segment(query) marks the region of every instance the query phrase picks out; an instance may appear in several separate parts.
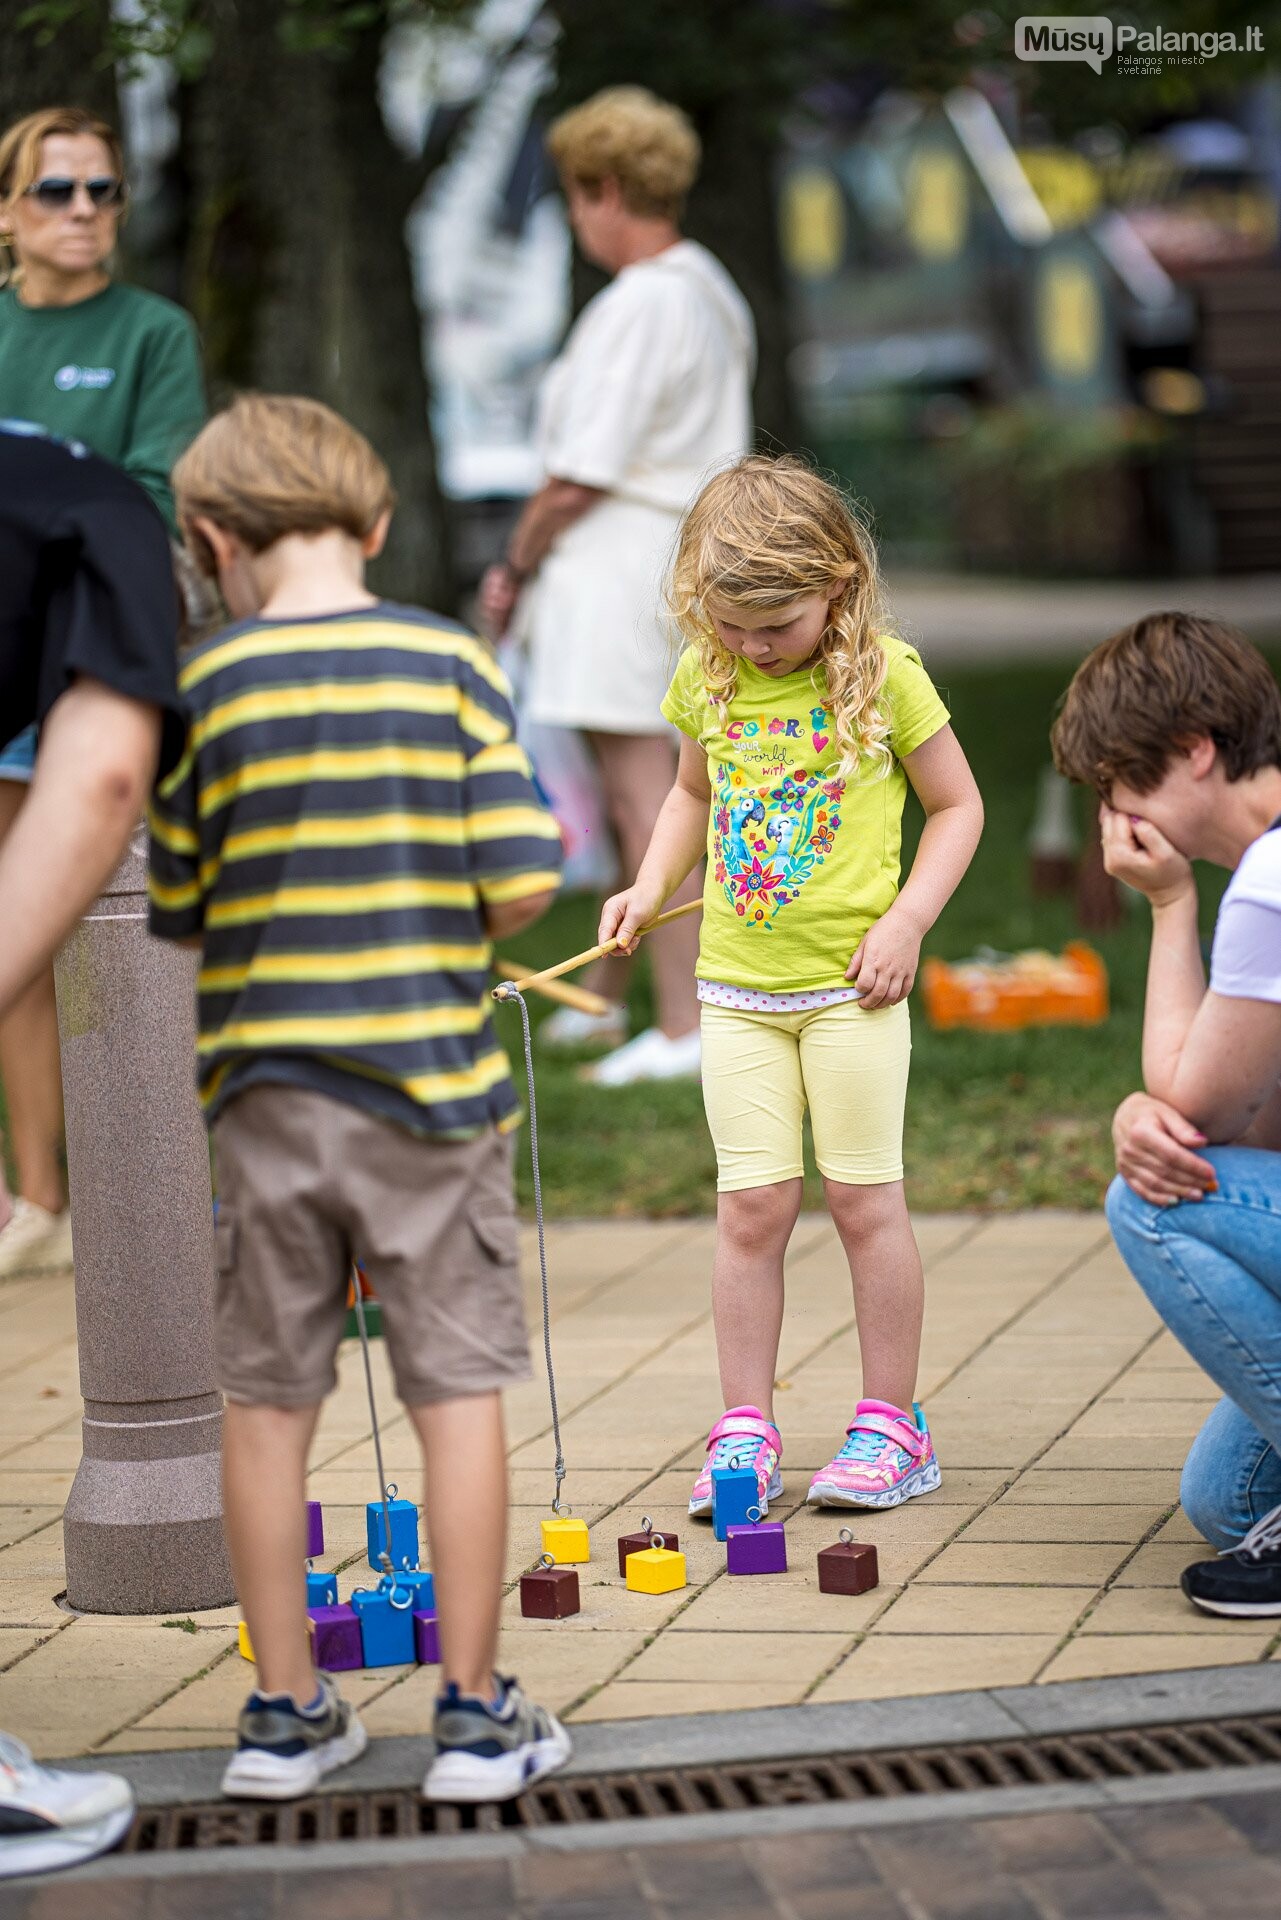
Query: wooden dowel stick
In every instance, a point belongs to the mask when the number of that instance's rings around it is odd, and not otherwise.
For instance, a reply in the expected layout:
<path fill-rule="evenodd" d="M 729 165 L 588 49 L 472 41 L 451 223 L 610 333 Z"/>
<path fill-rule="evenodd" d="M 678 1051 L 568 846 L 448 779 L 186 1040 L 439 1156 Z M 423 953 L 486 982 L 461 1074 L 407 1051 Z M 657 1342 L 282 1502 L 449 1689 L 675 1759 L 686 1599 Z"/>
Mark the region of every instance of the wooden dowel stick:
<path fill-rule="evenodd" d="M 528 975 L 522 982 L 522 990 L 527 987 L 538 988 L 541 983 L 554 979 L 615 951 L 619 941 L 615 938 L 597 945 L 538 973 Z M 642 936 L 663 924 L 694 911 L 700 911 L 703 905 L 701 898 L 667 910 L 637 931 Z M 493 990 L 493 996 L 500 999 L 503 995 L 501 987 Z"/>
<path fill-rule="evenodd" d="M 532 989 L 555 1001 L 589 1014 L 598 1015 L 609 1012 L 611 1004 L 604 997 L 582 988 L 558 982 L 538 981 Z M 504 978 L 525 986 L 531 982 L 533 970 L 524 964 L 495 957 L 493 964 L 495 970 Z"/>

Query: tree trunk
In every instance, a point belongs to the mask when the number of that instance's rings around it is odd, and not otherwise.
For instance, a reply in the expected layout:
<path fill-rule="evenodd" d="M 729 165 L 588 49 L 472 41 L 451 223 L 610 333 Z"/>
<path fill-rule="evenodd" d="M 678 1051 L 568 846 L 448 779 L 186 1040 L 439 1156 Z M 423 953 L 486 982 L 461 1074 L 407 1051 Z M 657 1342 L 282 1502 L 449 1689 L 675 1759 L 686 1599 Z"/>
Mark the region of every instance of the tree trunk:
<path fill-rule="evenodd" d="M 690 202 L 687 230 L 720 258 L 752 308 L 757 330 L 757 369 L 754 390 L 754 412 L 758 441 L 788 449 L 795 447 L 799 430 L 788 366 L 791 345 L 787 293 L 780 247 L 774 166 L 777 146 L 733 99 L 720 102 L 700 127 L 704 145 L 702 170 Z"/>
<path fill-rule="evenodd" d="M 61 22 L 43 45 L 41 24 L 17 26 L 10 22 L 4 27 L 4 53 L 0 63 L 0 130 L 30 112 L 56 105 L 80 105 L 119 125 L 119 105 L 113 66 L 105 58 L 111 0 L 89 0 L 65 22 Z"/>
<path fill-rule="evenodd" d="M 801 28 L 787 10 L 734 0 L 648 0 L 645 6 L 603 8 L 597 0 L 559 0 L 556 12 L 563 32 L 558 51 L 557 109 L 577 104 L 604 86 L 639 83 L 688 112 L 704 145 L 701 173 L 689 201 L 686 231 L 716 254 L 739 285 L 755 316 L 759 350 L 754 406 L 758 435 L 768 443 L 795 444 L 796 418 L 787 365 L 790 344 L 786 292 L 779 242 L 774 166 L 779 144 L 778 125 L 798 83 L 795 43 Z M 576 306 L 593 288 L 591 276 L 578 272 L 573 283 Z"/>
<path fill-rule="evenodd" d="M 447 508 L 439 484 L 424 362 L 423 322 L 416 301 L 405 225 L 422 185 L 419 170 L 407 164 L 388 136 L 379 106 L 378 81 L 382 32 L 368 28 L 359 37 L 341 75 L 343 103 L 335 121 L 347 210 L 342 225 L 345 258 L 337 316 L 337 373 L 346 409 L 389 463 L 401 503 L 387 548 L 374 577 L 379 590 L 391 598 L 414 600 L 445 612 L 453 607 L 454 591 Z"/>
<path fill-rule="evenodd" d="M 190 252 L 190 301 L 204 336 L 211 393 L 216 402 L 242 387 L 309 395 L 332 405 L 369 437 L 390 467 L 400 504 L 387 553 L 372 572 L 371 585 L 388 596 L 448 609 L 452 600 L 447 527 L 429 430 L 421 332 L 404 229 L 414 174 L 393 149 L 382 126 L 377 96 L 378 29 L 360 34 L 351 52 L 289 51 L 278 38 L 285 0 L 239 0 L 232 19 L 222 20 L 210 64 L 192 91 L 191 159 L 195 206 Z"/>

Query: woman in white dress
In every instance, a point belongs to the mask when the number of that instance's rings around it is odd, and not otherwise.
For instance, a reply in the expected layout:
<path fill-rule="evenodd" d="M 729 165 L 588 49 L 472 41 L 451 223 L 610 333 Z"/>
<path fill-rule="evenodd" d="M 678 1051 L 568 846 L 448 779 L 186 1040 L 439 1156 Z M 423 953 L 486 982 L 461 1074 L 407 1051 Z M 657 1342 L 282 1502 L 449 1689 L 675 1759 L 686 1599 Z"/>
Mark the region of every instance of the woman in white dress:
<path fill-rule="evenodd" d="M 614 278 L 584 309 L 544 383 L 539 412 L 539 445 L 547 478 L 520 515 L 504 564 L 489 570 L 482 585 L 482 610 L 493 634 L 513 625 L 529 648 L 528 710 L 532 721 L 580 729 L 593 752 L 625 876 L 634 875 L 672 780 L 676 746 L 659 710 L 673 663 L 673 645 L 663 613 L 663 580 L 681 514 L 712 470 L 741 456 L 749 446 L 755 346 L 751 311 L 720 263 L 702 245 L 682 238 L 678 222 L 700 158 L 699 141 L 685 114 L 639 87 L 608 88 L 554 122 L 549 138 L 580 250 Z M 699 1046 L 695 975 L 698 923 L 690 916 L 651 938 L 657 1023 L 598 1062 L 591 1077 L 608 1086 L 698 1073 Z M 586 981 L 612 1003 L 605 1016 L 558 1013 L 540 1031 L 552 1045 L 623 1039 L 628 961 L 608 959 Z M 696 874 L 675 898 L 698 897 Z"/>

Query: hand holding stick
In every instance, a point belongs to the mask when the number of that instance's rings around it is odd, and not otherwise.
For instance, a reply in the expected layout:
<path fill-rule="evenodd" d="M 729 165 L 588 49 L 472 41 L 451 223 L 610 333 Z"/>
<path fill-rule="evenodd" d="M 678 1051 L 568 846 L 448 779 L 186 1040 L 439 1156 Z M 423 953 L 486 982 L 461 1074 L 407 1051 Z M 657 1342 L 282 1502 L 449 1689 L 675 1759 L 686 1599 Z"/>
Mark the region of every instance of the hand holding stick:
<path fill-rule="evenodd" d="M 538 990 L 544 982 L 554 980 L 616 950 L 620 942 L 616 937 L 592 947 L 553 966 L 525 976 L 520 983 L 522 992 L 531 988 Z M 691 912 L 702 910 L 702 899 L 697 899 L 661 913 L 639 930 L 639 938 L 661 925 Z M 492 997 L 501 1001 L 508 997 L 508 989 L 501 985 L 492 990 Z"/>

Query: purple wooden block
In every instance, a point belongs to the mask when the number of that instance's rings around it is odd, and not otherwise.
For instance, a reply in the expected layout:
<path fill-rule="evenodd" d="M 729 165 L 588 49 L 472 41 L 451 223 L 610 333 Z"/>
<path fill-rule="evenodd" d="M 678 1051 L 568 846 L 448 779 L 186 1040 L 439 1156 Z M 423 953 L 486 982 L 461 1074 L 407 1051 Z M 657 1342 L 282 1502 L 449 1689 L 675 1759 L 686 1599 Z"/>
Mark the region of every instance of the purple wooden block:
<path fill-rule="evenodd" d="M 328 1605 L 307 1609 L 314 1624 L 313 1658 L 317 1668 L 329 1672 L 360 1669 L 364 1665 L 360 1624 L 352 1606 L 344 1604 Z"/>
<path fill-rule="evenodd" d="M 321 1502 L 308 1500 L 306 1504 L 307 1510 L 307 1542 L 306 1557 L 309 1559 L 317 1557 L 324 1553 L 324 1535 Z"/>
<path fill-rule="evenodd" d="M 787 1568 L 786 1544 L 783 1524 L 765 1522 L 760 1524 L 731 1526 L 726 1530 L 727 1566 L 729 1574 L 751 1574 L 784 1572 Z"/>
<path fill-rule="evenodd" d="M 440 1650 L 437 1617 L 433 1612 L 415 1611 L 413 1617 L 415 1656 L 420 1664 L 435 1665 L 440 1664 Z"/>

